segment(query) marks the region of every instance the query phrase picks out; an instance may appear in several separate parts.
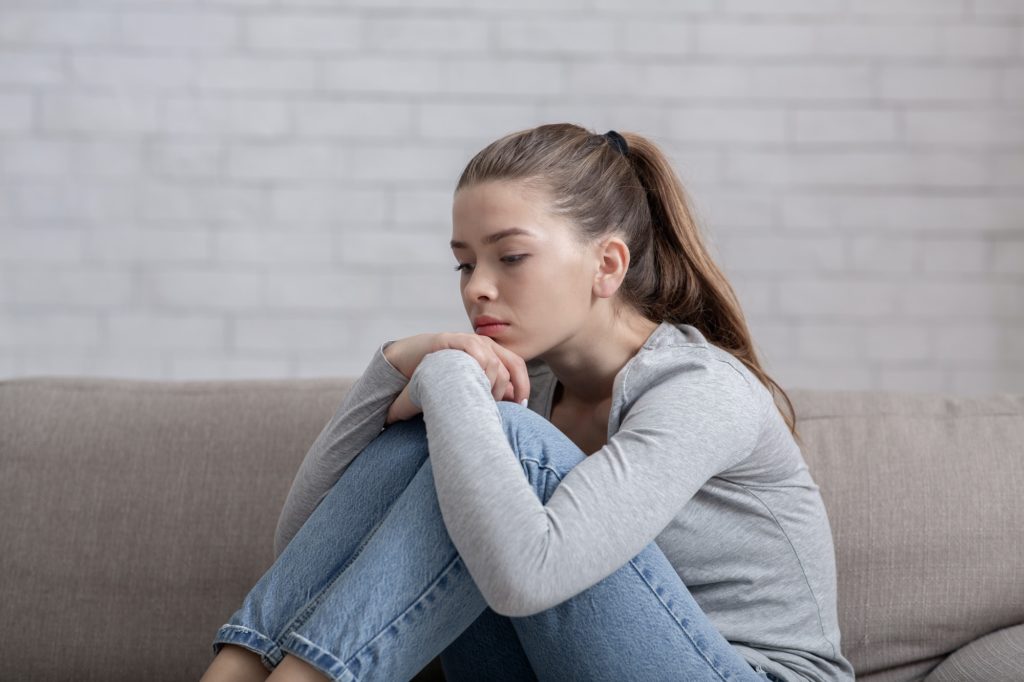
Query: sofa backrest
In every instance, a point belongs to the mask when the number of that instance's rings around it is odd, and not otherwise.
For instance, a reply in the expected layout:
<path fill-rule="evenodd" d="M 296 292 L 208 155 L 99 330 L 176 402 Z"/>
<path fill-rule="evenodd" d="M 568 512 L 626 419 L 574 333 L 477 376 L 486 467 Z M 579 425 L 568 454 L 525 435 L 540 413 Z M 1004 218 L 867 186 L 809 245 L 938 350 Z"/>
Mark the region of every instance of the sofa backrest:
<path fill-rule="evenodd" d="M 921 679 L 951 653 L 991 632 L 1024 622 L 1024 395 L 1004 394 L 973 398 L 920 393 L 788 390 L 797 415 L 805 460 L 821 490 L 833 531 L 837 557 L 839 610 L 843 653 L 853 662 L 860 680 L 880 681 Z M 1018 657 L 1024 649 L 1024 641 L 1017 641 Z M 983 675 L 972 679 L 997 679 Z"/>
<path fill-rule="evenodd" d="M 166 382 L 85 378 L 31 377 L 0 381 L 0 496 L 4 511 L 0 526 L 0 616 L 9 628 L 0 642 L 0 658 L 10 679 L 59 680 L 73 670 L 78 680 L 197 680 L 212 659 L 210 640 L 273 561 L 272 543 L 277 518 L 299 463 L 352 384 L 353 378 Z M 859 680 L 920 679 L 946 655 L 993 630 L 1024 621 L 1024 452 L 1024 396 L 994 396 L 982 399 L 873 392 L 791 391 L 809 467 L 822 492 L 835 537 L 843 651 L 858 670 Z"/>
<path fill-rule="evenodd" d="M 220 381 L 161 382 L 105 379 L 22 378 L 0 382 L 0 496 L 5 512 L 0 523 L 0 619 L 8 624 L 0 645 L 5 680 L 146 680 L 152 682 L 198 680 L 213 658 L 210 644 L 215 633 L 273 561 L 273 537 L 278 515 L 302 458 L 339 403 L 352 380 Z"/>

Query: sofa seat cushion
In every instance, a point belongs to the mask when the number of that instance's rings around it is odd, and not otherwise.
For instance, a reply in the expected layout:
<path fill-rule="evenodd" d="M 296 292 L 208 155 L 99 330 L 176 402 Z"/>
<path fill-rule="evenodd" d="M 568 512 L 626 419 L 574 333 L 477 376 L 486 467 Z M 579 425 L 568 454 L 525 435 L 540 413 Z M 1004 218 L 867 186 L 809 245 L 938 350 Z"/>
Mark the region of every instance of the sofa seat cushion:
<path fill-rule="evenodd" d="M 925 682 L 1003 681 L 1020 680 L 1024 672 L 1024 623 L 999 630 L 967 644 L 951 654 L 926 678 Z"/>

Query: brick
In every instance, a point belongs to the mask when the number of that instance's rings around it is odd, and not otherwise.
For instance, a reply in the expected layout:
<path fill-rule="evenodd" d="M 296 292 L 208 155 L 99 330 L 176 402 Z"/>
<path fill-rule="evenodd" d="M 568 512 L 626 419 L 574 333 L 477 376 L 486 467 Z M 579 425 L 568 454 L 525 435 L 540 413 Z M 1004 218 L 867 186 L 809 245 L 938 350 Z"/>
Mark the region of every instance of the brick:
<path fill-rule="evenodd" d="M 210 236 L 205 229 L 192 229 L 161 230 L 136 227 L 120 227 L 116 225 L 107 225 L 101 230 L 90 230 L 84 237 L 84 255 L 91 262 L 131 265 L 135 264 L 160 265 L 166 264 L 207 262 L 211 255 Z"/>
<path fill-rule="evenodd" d="M 725 174 L 728 181 L 738 183 L 761 183 L 779 186 L 797 187 L 818 186 L 843 187 L 892 187 L 915 188 L 919 187 L 980 188 L 989 184 L 990 171 L 985 158 L 941 151 L 896 152 L 884 151 L 849 151 L 845 153 L 814 150 L 795 152 L 765 152 L 738 150 L 728 155 Z"/>
<path fill-rule="evenodd" d="M 931 148 L 1003 149 L 1011 145 L 1024 147 L 1024 118 L 1016 111 L 970 109 L 951 111 L 929 110 L 909 110 L 903 113 L 906 139 L 914 144 Z"/>
<path fill-rule="evenodd" d="M 168 354 L 164 363 L 166 378 L 176 380 L 279 379 L 296 376 L 291 370 L 293 364 L 286 353 L 281 352 L 269 354 L 240 353 L 228 350 L 206 351 L 178 351 Z"/>
<path fill-rule="evenodd" d="M 225 173 L 228 177 L 249 180 L 318 179 L 333 179 L 346 177 L 349 157 L 340 147 L 318 143 L 307 143 L 276 142 L 258 144 L 252 143 L 232 145 L 227 150 Z"/>
<path fill-rule="evenodd" d="M 760 16 L 764 15 L 791 16 L 807 16 L 820 15 L 827 16 L 835 14 L 843 7 L 842 0 L 775 0 L 769 4 L 758 0 L 720 0 L 720 5 L 725 13 L 731 16 Z"/>
<path fill-rule="evenodd" d="M 210 184 L 185 184 L 165 183 L 153 181 L 141 184 L 136 189 L 139 216 L 152 224 L 161 222 L 195 224 L 232 224 L 258 225 L 268 220 L 269 202 L 267 189 L 257 186 L 241 186 L 224 183 Z"/>
<path fill-rule="evenodd" d="M 942 65 L 920 66 L 906 66 L 882 63 L 878 77 L 878 96 L 887 101 L 924 103 L 967 102 L 976 106 L 979 101 L 994 100 L 997 90 L 997 74 L 987 67 L 947 66 Z"/>
<path fill-rule="evenodd" d="M 722 261 L 728 263 L 730 268 L 747 273 L 796 273 L 837 271 L 844 267 L 844 243 L 836 237 L 804 237 L 775 235 L 757 236 L 742 234 L 733 234 L 721 240 Z"/>
<path fill-rule="evenodd" d="M 66 81 L 62 60 L 62 56 L 59 52 L 47 50 L 45 51 L 30 49 L 17 50 L 13 48 L 0 50 L 0 85 L 54 86 L 62 84 Z"/>
<path fill-rule="evenodd" d="M 32 130 L 34 115 L 34 106 L 32 97 L 27 94 L 0 93 L 0 132 L 7 133 L 24 133 Z"/>
<path fill-rule="evenodd" d="M 516 95 L 527 96 L 538 96 L 562 94 L 565 89 L 563 70 L 554 59 L 524 59 L 508 57 L 502 59 L 446 60 L 440 66 L 440 80 L 438 92 L 448 94 L 499 95 L 504 97 Z"/>
<path fill-rule="evenodd" d="M 357 16 L 340 16 L 324 13 L 318 14 L 275 13 L 245 16 L 243 20 L 244 44 L 256 50 L 278 51 L 285 50 L 304 52 L 319 51 L 356 52 L 363 46 L 362 37 L 366 30 L 363 19 Z"/>
<path fill-rule="evenodd" d="M 633 54 L 675 56 L 695 54 L 697 47 L 696 30 L 689 19 L 677 20 L 666 18 L 652 20 L 631 17 L 622 22 L 621 52 L 629 56 Z"/>
<path fill-rule="evenodd" d="M 921 195 L 894 192 L 866 195 L 854 193 L 817 191 L 812 194 L 793 194 L 783 198 L 781 208 L 782 224 L 788 228 L 835 228 L 860 232 L 866 229 L 877 231 L 893 229 L 932 233 L 976 231 L 1021 231 L 1019 216 L 1024 209 L 1024 199 L 1013 196 L 981 196 L 938 194 Z"/>
<path fill-rule="evenodd" d="M 304 353 L 308 351 L 322 351 L 345 355 L 350 346 L 355 327 L 350 320 L 338 319 L 336 315 L 321 317 L 286 312 L 276 316 L 267 314 L 237 317 L 233 322 L 230 349 L 245 352 L 277 352 Z M 363 360 L 364 370 L 368 360 Z"/>
<path fill-rule="evenodd" d="M 194 79 L 193 69 L 187 56 L 168 56 L 160 55 L 72 53 L 69 57 L 70 80 L 77 85 L 106 90 L 153 91 L 187 90 Z"/>
<path fill-rule="evenodd" d="M 183 11 L 165 11 L 162 7 L 157 11 L 124 11 L 120 16 L 120 40 L 124 45 L 149 49 L 160 48 L 180 48 L 192 51 L 207 50 L 221 51 L 238 46 L 240 42 L 240 29 L 238 20 L 233 14 L 224 12 L 197 11 L 194 7 Z"/>
<path fill-rule="evenodd" d="M 450 189 L 437 189 L 439 190 L 409 188 L 396 190 L 393 194 L 393 199 L 390 205 L 393 221 L 399 226 L 443 223 L 450 234 L 454 186 Z"/>
<path fill-rule="evenodd" d="M 618 32 L 614 20 L 607 17 L 583 17 L 551 17 L 540 22 L 533 17 L 504 19 L 495 25 L 493 49 L 499 52 L 512 51 L 519 53 L 590 55 L 595 54 L 607 54 L 608 46 L 615 44 Z M 478 31 L 478 35 L 483 35 L 484 31 Z"/>
<path fill-rule="evenodd" d="M 779 283 L 780 301 L 780 312 L 810 317 L 826 316 L 833 320 L 871 318 L 895 315 L 900 310 L 897 301 L 898 290 L 903 284 L 874 281 L 853 275 L 844 277 L 787 279 Z"/>
<path fill-rule="evenodd" d="M 922 393 L 948 392 L 947 372 L 929 366 L 923 367 L 912 367 L 882 366 L 877 369 L 877 386 L 880 390 Z"/>
<path fill-rule="evenodd" d="M 326 92 L 341 91 L 347 94 L 370 93 L 399 93 L 405 97 L 417 93 L 424 94 L 437 93 L 442 88 L 442 64 L 437 61 L 421 57 L 381 56 L 366 54 L 359 54 L 330 60 L 323 64 L 320 84 Z"/>
<path fill-rule="evenodd" d="M 980 323 L 960 326 L 940 323 L 930 328 L 932 334 L 933 358 L 946 366 L 955 367 L 971 367 L 980 368 L 986 366 L 999 355 L 1000 338 L 1003 334 L 1000 327 L 993 324 Z"/>
<path fill-rule="evenodd" d="M 314 225 L 326 223 L 341 225 L 379 224 L 386 220 L 389 208 L 388 193 L 379 189 L 348 188 L 334 183 L 307 183 L 299 186 L 289 186 L 283 185 L 272 188 L 269 201 L 272 219 L 280 222 L 292 224 L 299 222 Z"/>
<path fill-rule="evenodd" d="M 972 273 L 979 274 L 987 272 L 990 259 L 991 246 L 984 238 L 980 237 L 973 240 L 960 239 L 934 240 L 925 241 L 922 245 L 921 266 L 924 273 Z"/>
<path fill-rule="evenodd" d="M 932 332 L 922 325 L 904 324 L 893 324 L 882 327 L 868 328 L 865 333 L 865 355 L 869 360 L 888 361 L 912 361 L 925 365 L 929 364 L 932 354 Z"/>
<path fill-rule="evenodd" d="M 760 106 L 745 106 L 740 108 L 704 106 L 700 107 L 673 108 L 668 112 L 669 138 L 691 142 L 718 142 L 733 145 L 748 143 L 783 143 L 786 139 L 786 113 L 783 109 Z"/>
<path fill-rule="evenodd" d="M 782 56 L 789 57 L 804 56 L 809 57 L 822 52 L 818 47 L 816 36 L 819 29 L 816 24 L 804 22 L 764 21 L 752 23 L 730 18 L 726 20 L 711 20 L 698 22 L 694 26 L 694 54 L 699 56 L 708 55 L 733 59 L 754 56 L 775 57 Z"/>
<path fill-rule="evenodd" d="M 264 264 L 269 265 L 286 263 L 312 266 L 331 262 L 332 233 L 328 231 L 260 230 L 223 229 L 211 233 L 212 255 L 218 262 L 226 263 Z"/>
<path fill-rule="evenodd" d="M 132 271 L 127 268 L 100 268 L 68 264 L 59 266 L 53 265 L 44 268 L 20 267 L 9 272 L 10 294 L 9 301 L 18 307 L 31 306 L 52 311 L 82 308 L 94 308 L 98 309 L 124 305 L 133 301 L 136 285 Z"/>
<path fill-rule="evenodd" d="M 196 311 L 233 310 L 263 306 L 265 299 L 265 276 L 248 268 L 230 268 L 192 267 L 182 265 L 178 266 L 166 266 L 143 273 L 145 287 L 150 293 L 152 305 L 171 306 Z"/>
<path fill-rule="evenodd" d="M 792 112 L 792 137 L 795 142 L 801 144 L 861 144 L 894 143 L 900 138 L 898 119 L 899 115 L 896 111 L 862 108 L 841 108 L 832 107 L 815 109 L 801 108 Z"/>
<path fill-rule="evenodd" d="M 848 263 L 851 270 L 858 272 L 895 274 L 908 276 L 920 269 L 920 263 L 923 256 L 919 237 L 891 234 L 880 234 L 856 235 L 851 237 L 848 255 Z"/>
<path fill-rule="evenodd" d="M 225 346 L 227 323 L 220 315 L 179 314 L 167 312 L 118 312 L 108 314 L 106 324 L 105 348 L 112 350 L 133 349 L 148 349 L 170 351 L 177 349 L 219 349 Z"/>
<path fill-rule="evenodd" d="M 266 279 L 267 292 L 266 297 L 267 307 L 288 310 L 318 310 L 327 314 L 335 314 L 339 311 L 369 311 L 386 303 L 387 289 L 385 281 L 389 274 L 378 269 L 334 268 L 275 268 L 268 273 Z"/>
<path fill-rule="evenodd" d="M 454 268 L 454 260 L 448 244 L 448 229 L 441 235 L 428 231 L 414 232 L 405 231 L 401 232 L 375 233 L 367 231 L 356 231 L 335 234 L 334 252 L 339 263 L 388 267 L 410 264 L 424 265 L 442 270 L 446 267 Z"/>
<path fill-rule="evenodd" d="M 796 357 L 809 361 L 820 360 L 842 360 L 853 361 L 863 359 L 865 351 L 865 325 L 836 322 L 827 323 L 823 322 L 808 322 L 797 323 L 795 332 L 796 342 Z"/>
<path fill-rule="evenodd" d="M 426 266 L 407 268 L 393 272 L 387 281 L 384 304 L 393 311 L 404 311 L 437 307 L 448 305 L 461 309 L 460 276 L 454 269 L 454 259 L 451 267 L 446 264 L 433 268 Z"/>
<path fill-rule="evenodd" d="M 228 137 L 253 136 L 267 137 L 284 135 L 290 131 L 289 108 L 287 102 L 274 98 L 257 99 L 253 98 L 224 98 L 211 96 L 206 99 L 191 97 L 170 97 L 165 100 L 161 128 L 163 133 L 182 134 L 201 134 Z"/>
<path fill-rule="evenodd" d="M 439 54 L 480 54 L 496 49 L 500 50 L 507 37 L 502 31 L 513 31 L 518 22 L 512 18 L 507 18 L 493 26 L 483 19 L 470 16 L 377 16 L 370 15 L 362 17 L 360 29 L 362 45 L 382 52 L 399 53 L 418 51 Z M 538 43 L 544 41 L 548 31 L 542 29 L 548 21 L 540 25 L 532 23 Z M 571 30 L 567 29 L 565 39 L 571 41 L 579 29 Z M 560 24 L 560 20 L 554 18 L 553 23 Z"/>
<path fill-rule="evenodd" d="M 1024 273 L 1024 241 L 1019 239 L 1015 240 L 997 241 L 992 244 L 992 271 L 997 274 L 1018 275 Z M 1024 224 L 1018 231 L 1018 237 L 1024 237 Z"/>
<path fill-rule="evenodd" d="M 786 99 L 798 101 L 833 101 L 864 102 L 876 96 L 872 68 L 866 65 L 850 65 L 842 63 L 810 63 L 778 64 L 760 62 L 749 67 L 739 97 L 777 100 Z"/>
<path fill-rule="evenodd" d="M 202 92 L 241 92 L 264 93 L 311 92 L 317 88 L 319 68 L 315 60 L 307 58 L 266 57 L 262 56 L 236 57 L 211 56 L 197 59 L 196 87 Z"/>
<path fill-rule="evenodd" d="M 351 149 L 346 155 L 346 177 L 360 181 L 401 182 L 442 182 L 446 185 L 453 184 L 469 159 L 463 150 L 446 146 L 407 144 L 378 144 L 371 146 L 362 146 Z"/>
<path fill-rule="evenodd" d="M 53 181 L 27 183 L 13 188 L 12 194 L 18 207 L 18 216 L 29 221 L 71 221 L 80 225 L 100 225 L 112 220 L 130 219 L 137 216 L 139 203 L 138 197 L 115 184 L 90 183 L 61 178 Z"/>
<path fill-rule="evenodd" d="M 892 293 L 901 310 L 906 316 L 920 319 L 935 318 L 947 319 L 954 311 L 958 319 L 969 320 L 1024 319 L 1024 284 L 970 280 L 952 281 L 944 279 L 939 281 L 917 280 L 902 283 L 898 290 Z"/>
<path fill-rule="evenodd" d="M 153 142 L 149 149 L 148 167 L 153 176 L 165 178 L 200 178 L 219 179 L 223 172 L 226 154 L 224 145 L 217 141 L 190 141 L 165 139 Z"/>
<path fill-rule="evenodd" d="M 108 133 L 120 135 L 156 132 L 160 130 L 160 100 L 153 96 L 120 92 L 116 94 L 69 94 L 61 93 L 43 93 L 40 100 L 42 106 L 40 122 L 43 131 L 63 133 Z"/>
<path fill-rule="evenodd" d="M 10 176 L 25 178 L 55 176 L 66 176 L 71 173 L 72 161 L 72 150 L 65 141 L 26 136 L 0 138 L 0 172 Z"/>
<path fill-rule="evenodd" d="M 128 178 L 135 180 L 141 175 L 143 167 L 143 153 L 144 141 L 140 138 L 103 139 L 99 138 L 86 137 L 62 141 L 71 156 L 73 175 L 100 180 L 118 178 L 122 180 Z"/>
<path fill-rule="evenodd" d="M 859 0 L 855 3 L 851 3 L 847 10 L 852 15 L 863 15 L 876 18 L 890 16 L 894 17 L 905 16 L 958 19 L 965 16 L 969 13 L 969 0 L 902 0 L 895 2 L 888 0 Z"/>
<path fill-rule="evenodd" d="M 491 141 L 511 131 L 541 124 L 546 118 L 537 115 L 537 108 L 535 104 L 495 103 L 468 101 L 425 103 L 418 107 L 415 113 L 417 132 L 425 138 L 465 138 L 479 142 L 481 148 Z"/>
<path fill-rule="evenodd" d="M 20 264 L 37 267 L 42 271 L 46 263 L 58 263 L 81 264 L 84 259 L 84 236 L 80 230 L 61 228 L 34 228 L 24 228 L 6 229 L 0 232 L 3 247 L 0 251 L 0 264 Z"/>
<path fill-rule="evenodd" d="M 848 20 L 841 23 L 829 23 L 818 26 L 816 50 L 818 54 L 828 57 L 865 57 L 888 61 L 892 58 L 925 58 L 939 54 L 940 48 L 945 42 L 943 28 L 932 23 L 911 24 L 896 22 L 889 25 L 879 24 L 877 20 L 865 21 Z"/>
<path fill-rule="evenodd" d="M 0 23 L 0 44 L 6 47 L 15 46 L 77 47 L 82 46 L 107 46 L 115 43 L 117 34 L 116 14 L 106 11 L 90 9 L 49 8 L 4 8 L 3 19 Z"/>
<path fill-rule="evenodd" d="M 368 137 L 391 138 L 411 135 L 415 130 L 415 107 L 409 102 L 375 101 L 326 101 L 297 99 L 290 103 L 294 118 L 296 134 L 303 136 L 324 136 L 363 139 Z"/>

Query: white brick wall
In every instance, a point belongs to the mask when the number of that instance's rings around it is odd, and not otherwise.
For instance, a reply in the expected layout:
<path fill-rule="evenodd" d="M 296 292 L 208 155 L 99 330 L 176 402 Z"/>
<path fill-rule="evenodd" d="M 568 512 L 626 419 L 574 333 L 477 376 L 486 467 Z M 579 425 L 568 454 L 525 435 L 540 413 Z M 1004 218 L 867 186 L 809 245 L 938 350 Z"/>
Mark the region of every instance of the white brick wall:
<path fill-rule="evenodd" d="M 464 164 L 482 146 L 509 131 L 551 121 L 574 121 L 601 133 L 610 128 L 647 134 L 671 155 L 717 257 L 739 294 L 768 370 L 786 387 L 1024 393 L 1024 4 L 1015 0 L 632 0 L 384 2 L 380 0 L 1 0 L 0 5 L 0 376 L 51 374 L 186 378 L 358 375 L 380 341 L 427 331 L 468 330 L 449 253 L 451 193 Z"/>

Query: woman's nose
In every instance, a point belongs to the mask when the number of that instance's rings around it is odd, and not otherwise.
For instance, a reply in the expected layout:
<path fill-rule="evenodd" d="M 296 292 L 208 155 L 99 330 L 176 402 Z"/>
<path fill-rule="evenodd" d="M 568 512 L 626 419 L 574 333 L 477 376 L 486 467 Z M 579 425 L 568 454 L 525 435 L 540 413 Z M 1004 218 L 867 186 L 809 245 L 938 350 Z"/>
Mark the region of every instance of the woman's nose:
<path fill-rule="evenodd" d="M 469 281 L 466 286 L 467 294 L 474 298 L 481 293 L 492 293 L 494 287 L 493 278 L 485 273 L 480 275 L 481 271 L 477 268 L 470 272 Z"/>

